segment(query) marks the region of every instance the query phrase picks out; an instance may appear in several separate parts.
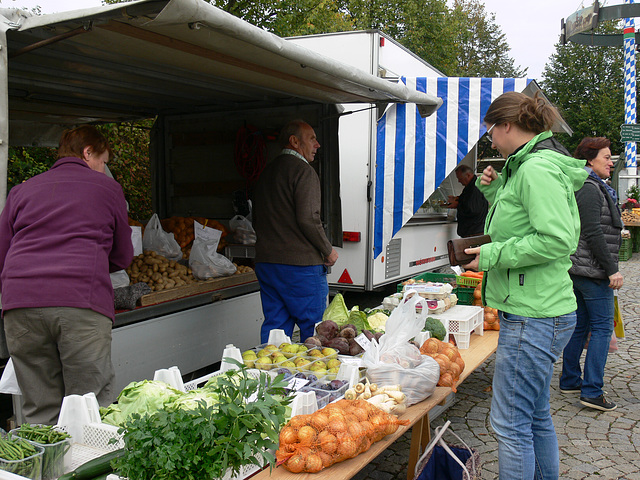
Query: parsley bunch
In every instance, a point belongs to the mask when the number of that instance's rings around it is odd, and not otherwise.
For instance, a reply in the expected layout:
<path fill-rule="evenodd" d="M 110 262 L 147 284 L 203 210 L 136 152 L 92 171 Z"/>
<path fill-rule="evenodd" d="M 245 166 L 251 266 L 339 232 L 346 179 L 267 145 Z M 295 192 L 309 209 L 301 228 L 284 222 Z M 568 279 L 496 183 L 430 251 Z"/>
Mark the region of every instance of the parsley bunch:
<path fill-rule="evenodd" d="M 218 377 L 216 382 L 206 387 L 218 394 L 219 404 L 208 407 L 204 401 L 198 401 L 197 407 L 190 409 L 171 408 L 143 415 L 134 413 L 119 432 L 124 433 L 125 455 L 116 461 L 114 466 L 121 476 L 137 480 L 198 480 L 222 478 L 229 469 L 235 477 L 239 472 L 241 467 L 252 464 L 262 466 L 268 463 L 272 466 L 276 459 L 268 449 L 277 449 L 279 430 L 285 419 L 285 407 L 292 399 L 283 395 L 286 383 L 280 375 L 273 380 L 262 371 L 258 379 L 252 377 L 241 364 L 235 362 L 241 370 L 230 370 Z"/>

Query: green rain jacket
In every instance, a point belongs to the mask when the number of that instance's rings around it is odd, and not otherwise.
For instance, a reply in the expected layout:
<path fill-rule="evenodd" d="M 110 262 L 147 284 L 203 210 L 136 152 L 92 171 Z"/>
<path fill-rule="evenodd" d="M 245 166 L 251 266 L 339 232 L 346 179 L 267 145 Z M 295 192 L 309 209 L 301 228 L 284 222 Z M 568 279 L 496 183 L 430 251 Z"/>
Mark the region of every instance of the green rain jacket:
<path fill-rule="evenodd" d="M 570 256 L 577 248 L 580 231 L 580 220 L 574 192 L 581 188 L 587 176 L 584 169 L 585 161 L 572 158 L 554 149 L 552 133 L 548 131 L 539 134 L 508 158 L 500 176 L 489 185 L 481 185 L 478 178 L 477 185 L 491 205 L 485 224 L 485 232 L 491 236 L 492 242 L 481 247 L 479 270 L 484 271 L 483 298 L 486 305 L 508 313 L 535 318 L 557 317 L 576 310 L 576 301 L 568 271 L 571 266 Z"/>

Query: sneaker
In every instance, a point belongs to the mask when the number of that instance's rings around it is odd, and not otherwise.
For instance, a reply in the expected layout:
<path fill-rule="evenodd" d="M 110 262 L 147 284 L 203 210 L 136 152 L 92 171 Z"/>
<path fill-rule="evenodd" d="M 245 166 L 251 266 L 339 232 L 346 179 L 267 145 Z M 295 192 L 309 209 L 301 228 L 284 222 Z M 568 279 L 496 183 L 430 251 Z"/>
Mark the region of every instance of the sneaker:
<path fill-rule="evenodd" d="M 568 388 L 564 388 L 560 387 L 560 389 L 561 393 L 566 394 L 582 393 L 581 392 L 581 388 L 579 385 L 578 387 Z"/>
<path fill-rule="evenodd" d="M 604 394 L 599 396 L 600 397 L 592 398 L 580 397 L 580 403 L 585 406 L 599 410 L 604 411 L 610 411 L 614 410 L 618 407 L 615 403 L 607 401 Z"/>

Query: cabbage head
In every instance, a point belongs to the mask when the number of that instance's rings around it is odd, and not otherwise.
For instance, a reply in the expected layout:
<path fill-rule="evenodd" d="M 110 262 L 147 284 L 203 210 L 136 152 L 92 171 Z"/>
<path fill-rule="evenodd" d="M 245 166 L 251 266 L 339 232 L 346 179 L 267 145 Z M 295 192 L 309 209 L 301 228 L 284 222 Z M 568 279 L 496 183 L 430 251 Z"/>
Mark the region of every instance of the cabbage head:
<path fill-rule="evenodd" d="M 151 413 L 162 409 L 184 393 L 163 382 L 159 381 L 144 380 L 139 382 L 132 382 L 124 388 L 117 398 L 117 405 L 107 407 L 106 415 L 102 418 L 103 422 L 119 426 L 133 413 L 138 413 L 142 415 L 146 413 Z"/>

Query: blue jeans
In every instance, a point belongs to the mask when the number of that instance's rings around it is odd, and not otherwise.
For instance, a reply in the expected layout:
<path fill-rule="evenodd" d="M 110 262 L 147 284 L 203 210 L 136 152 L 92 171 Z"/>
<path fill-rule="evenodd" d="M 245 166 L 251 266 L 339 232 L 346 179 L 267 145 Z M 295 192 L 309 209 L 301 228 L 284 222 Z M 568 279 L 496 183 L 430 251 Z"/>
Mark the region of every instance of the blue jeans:
<path fill-rule="evenodd" d="M 265 319 L 261 328 L 261 343 L 267 343 L 271 329 L 281 329 L 291 338 L 296 323 L 300 329 L 301 342 L 314 334 L 314 328 L 316 323 L 320 322 L 327 305 L 328 290 L 327 275 L 327 270 L 324 265 L 300 266 L 259 262 L 255 269 L 261 291 L 261 302 Z"/>
<path fill-rule="evenodd" d="M 496 357 L 490 420 L 498 439 L 499 478 L 503 480 L 559 479 L 559 453 L 557 439 L 550 412 L 549 397 L 553 367 L 572 334 L 576 321 L 576 312 L 556 317 L 546 318 L 533 318 L 500 312 L 500 333 Z"/>
<path fill-rule="evenodd" d="M 596 398 L 603 394 L 604 372 L 607 359 L 609 346 L 613 331 L 614 303 L 614 292 L 609 286 L 609 279 L 593 279 L 581 276 L 572 275 L 577 303 L 577 323 L 573 334 L 563 353 L 563 366 L 560 381 L 560 388 L 565 389 L 581 388 L 581 397 Z M 584 374 L 583 379 L 580 364 L 581 355 L 589 333 L 591 333 L 584 362 Z"/>

